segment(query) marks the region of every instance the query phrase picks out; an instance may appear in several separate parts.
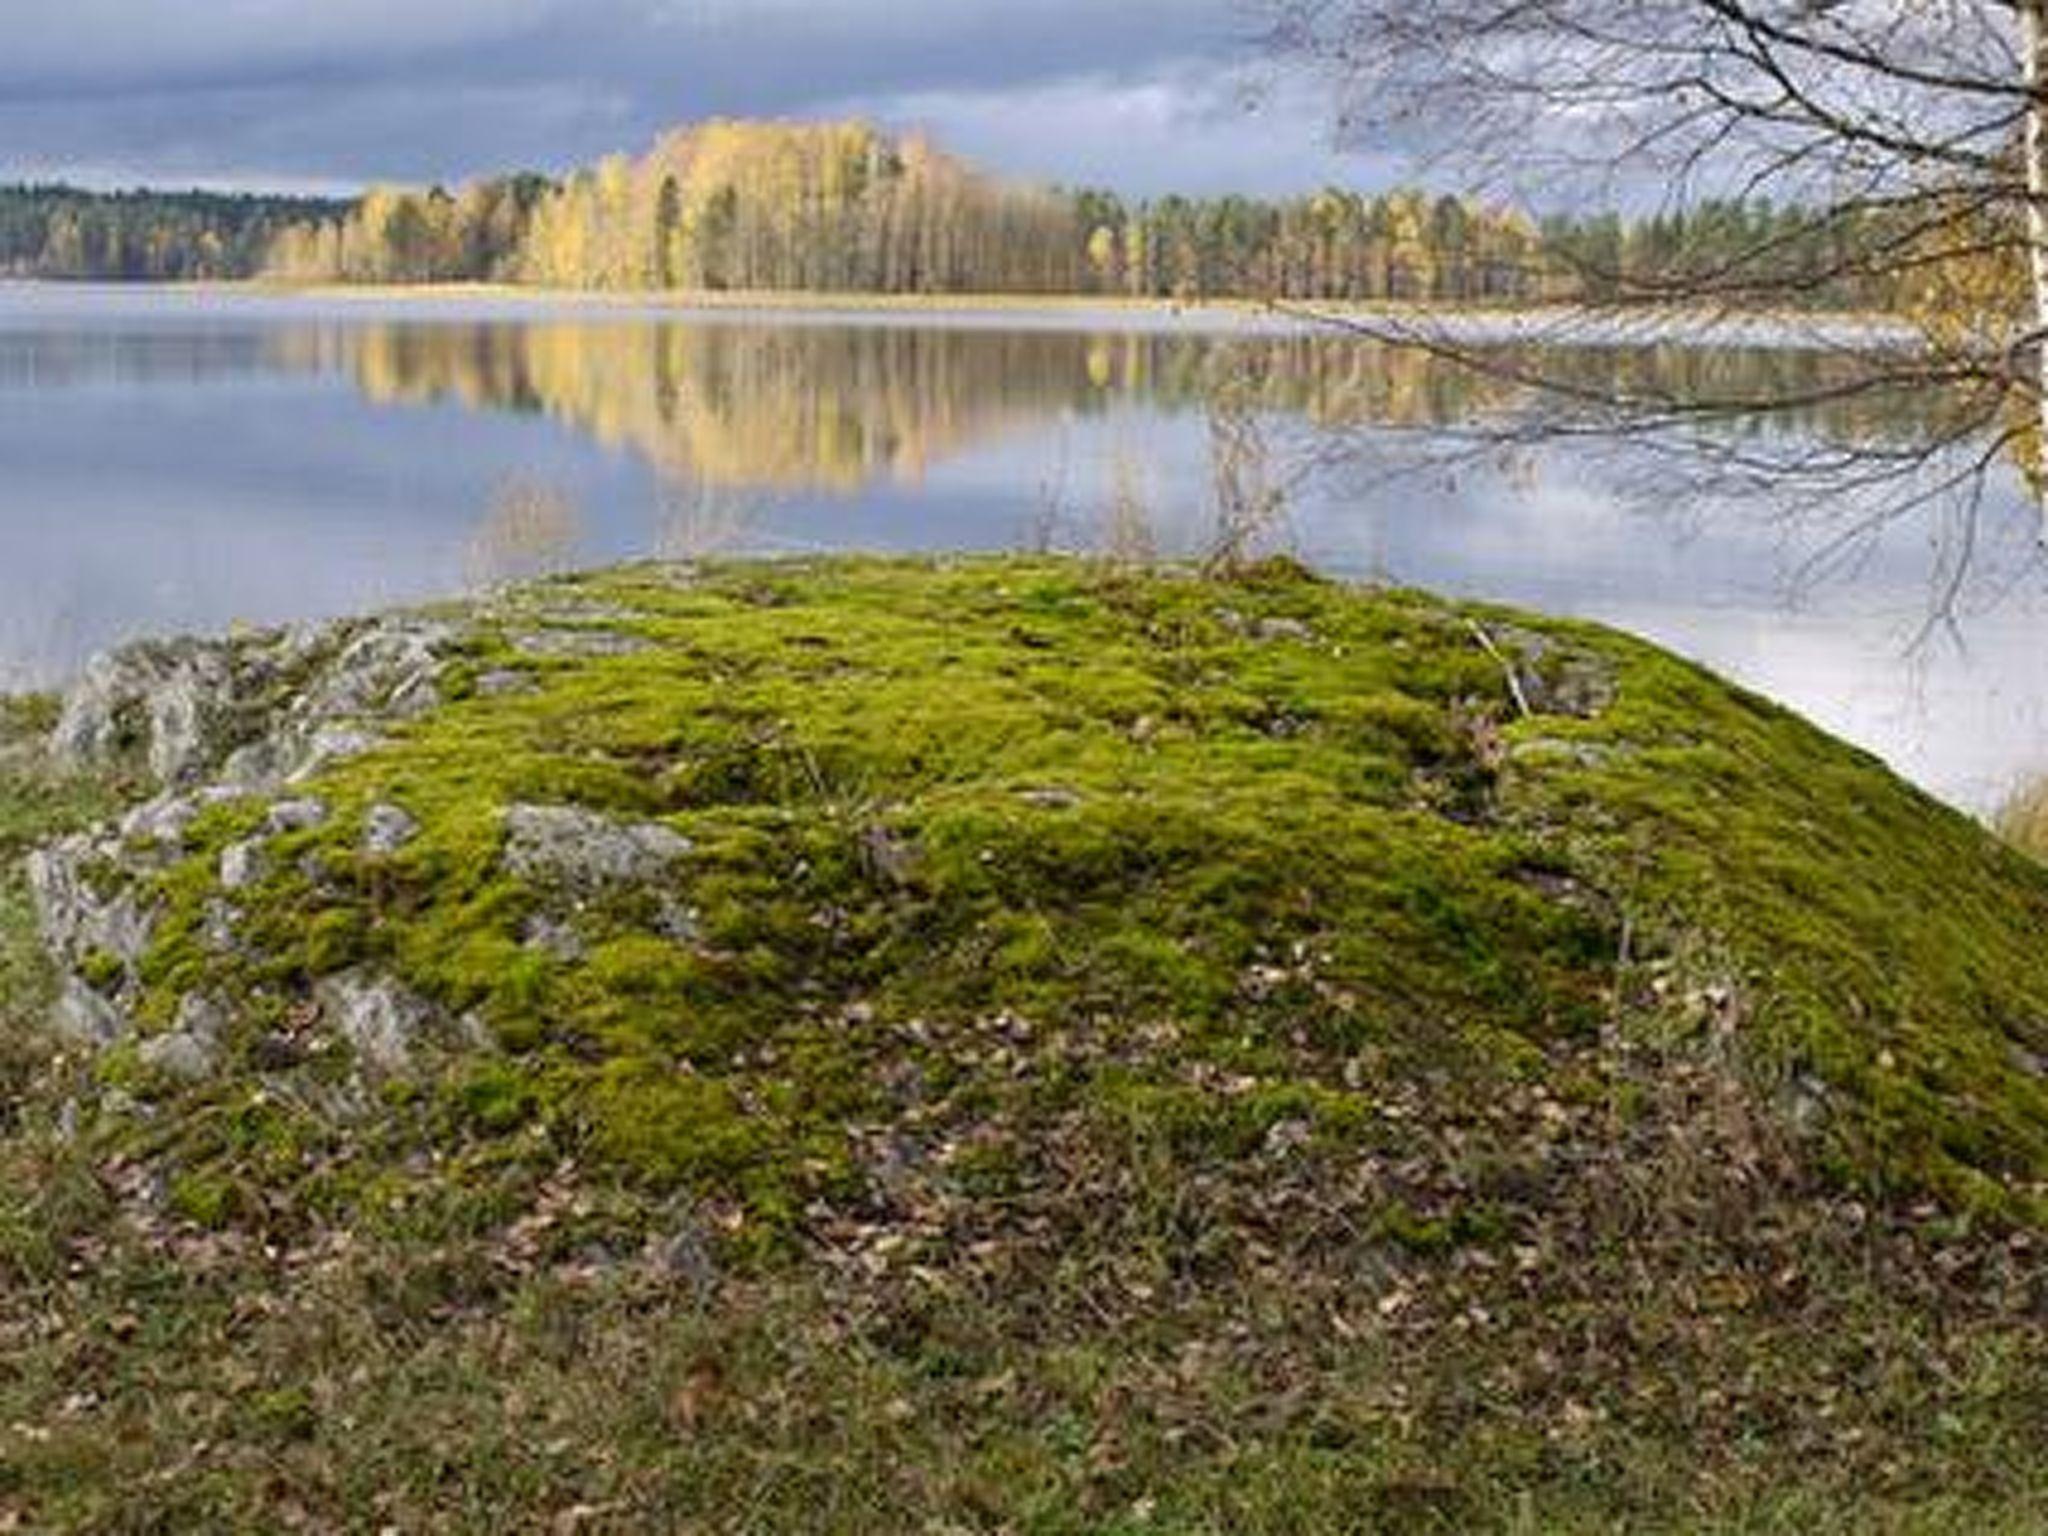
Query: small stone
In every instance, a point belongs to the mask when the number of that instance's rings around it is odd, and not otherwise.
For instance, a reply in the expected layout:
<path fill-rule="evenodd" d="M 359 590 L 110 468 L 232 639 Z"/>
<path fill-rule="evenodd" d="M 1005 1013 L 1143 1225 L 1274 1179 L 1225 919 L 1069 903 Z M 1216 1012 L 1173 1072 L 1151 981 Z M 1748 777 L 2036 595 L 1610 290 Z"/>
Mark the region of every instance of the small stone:
<path fill-rule="evenodd" d="M 380 803 L 372 807 L 367 815 L 362 845 L 364 852 L 374 856 L 388 856 L 399 851 L 415 839 L 419 830 L 419 823 L 404 810 L 394 805 Z"/>
<path fill-rule="evenodd" d="M 534 916 L 525 923 L 521 937 L 523 947 L 565 962 L 574 962 L 583 959 L 588 950 L 582 938 L 570 924 L 542 914 Z"/>
<path fill-rule="evenodd" d="M 219 860 L 218 878 L 223 890 L 239 891 L 257 883 L 263 878 L 267 868 L 261 841 L 252 839 L 233 844 L 224 849 Z"/>
<path fill-rule="evenodd" d="M 288 764 L 282 743 L 270 738 L 241 746 L 229 755 L 222 769 L 224 782 L 254 791 L 266 790 L 282 783 L 287 775 Z"/>
<path fill-rule="evenodd" d="M 413 1045 L 434 1021 L 434 1012 L 429 1005 L 390 979 L 363 972 L 352 972 L 326 979 L 314 991 L 323 1015 L 355 1050 L 361 1063 L 379 1072 L 398 1073 L 409 1065 Z"/>
<path fill-rule="evenodd" d="M 1315 639 L 1314 631 L 1305 623 L 1291 618 L 1267 618 L 1259 621 L 1256 627 L 1257 637 L 1264 640 L 1288 640 L 1300 642 L 1309 642 Z"/>
<path fill-rule="evenodd" d="M 395 718 L 412 719 L 430 712 L 440 704 L 440 696 L 433 671 L 420 671 L 407 676 L 392 692 L 386 704 L 385 712 Z"/>
<path fill-rule="evenodd" d="M 655 823 L 623 824 L 577 807 L 516 805 L 506 811 L 506 866 L 515 874 L 539 884 L 566 887 L 586 894 L 639 887 L 663 880 L 691 852 L 694 845 L 671 829 Z"/>
<path fill-rule="evenodd" d="M 175 1020 L 175 1030 L 208 1045 L 216 1044 L 228 1026 L 229 1013 L 217 1000 L 204 994 L 188 993 L 181 998 Z"/>
<path fill-rule="evenodd" d="M 1057 788 L 1043 789 L 1029 789 L 1018 792 L 1018 797 L 1026 803 L 1040 809 L 1055 810 L 1065 810 L 1077 808 L 1083 803 L 1082 797 L 1074 791 Z"/>
<path fill-rule="evenodd" d="M 267 820 L 267 830 L 274 835 L 313 830 L 324 824 L 328 817 L 328 806 L 322 801 L 311 797 L 277 802 L 271 807 Z"/>
<path fill-rule="evenodd" d="M 601 629 L 553 629 L 517 636 L 513 643 L 521 651 L 533 656 L 552 659 L 601 659 L 639 654 L 652 648 L 651 643 L 642 637 Z"/>
<path fill-rule="evenodd" d="M 664 937 L 681 944 L 693 943 L 701 937 L 700 915 L 697 910 L 678 901 L 666 892 L 659 897 L 655 929 Z"/>
<path fill-rule="evenodd" d="M 1312 1131 L 1308 1122 L 1300 1119 L 1286 1119 L 1277 1122 L 1271 1126 L 1265 1139 L 1265 1151 L 1270 1156 L 1285 1156 L 1306 1146 L 1312 1141 Z"/>
<path fill-rule="evenodd" d="M 95 1049 L 103 1048 L 114 1043 L 128 1032 L 130 1022 L 117 1008 L 79 978 L 66 978 L 57 1006 L 55 1026 L 60 1036 L 74 1043 Z"/>
<path fill-rule="evenodd" d="M 378 737 L 363 729 L 341 726 L 323 726 L 311 734 L 286 778 L 291 783 L 303 782 L 328 766 L 364 755 L 381 744 Z"/>
<path fill-rule="evenodd" d="M 183 1032 L 175 1032 L 141 1042 L 137 1053 L 141 1064 L 150 1071 L 186 1082 L 203 1081 L 213 1074 L 215 1064 L 213 1048 L 197 1037 Z"/>
<path fill-rule="evenodd" d="M 235 930 L 242 919 L 241 911 L 216 896 L 208 901 L 204 910 L 203 938 L 210 951 L 217 954 L 235 953 L 239 946 L 239 940 Z"/>
<path fill-rule="evenodd" d="M 472 1050 L 480 1053 L 493 1051 L 498 1044 L 495 1036 L 481 1014 L 471 1010 L 456 1021 L 455 1034 L 460 1043 Z"/>
<path fill-rule="evenodd" d="M 533 692 L 537 685 L 529 673 L 510 670 L 496 670 L 484 674 L 477 679 L 475 686 L 479 694 L 488 697 L 494 697 Z"/>
<path fill-rule="evenodd" d="M 918 861 L 917 850 L 913 844 L 885 825 L 875 822 L 861 832 L 860 847 L 861 858 L 870 876 L 883 884 L 900 887 L 909 885 L 913 879 Z"/>
<path fill-rule="evenodd" d="M 190 796 L 164 795 L 151 800 L 129 812 L 119 825 L 123 838 L 133 842 L 147 842 L 174 848 L 183 846 L 187 830 L 202 808 L 200 802 Z"/>

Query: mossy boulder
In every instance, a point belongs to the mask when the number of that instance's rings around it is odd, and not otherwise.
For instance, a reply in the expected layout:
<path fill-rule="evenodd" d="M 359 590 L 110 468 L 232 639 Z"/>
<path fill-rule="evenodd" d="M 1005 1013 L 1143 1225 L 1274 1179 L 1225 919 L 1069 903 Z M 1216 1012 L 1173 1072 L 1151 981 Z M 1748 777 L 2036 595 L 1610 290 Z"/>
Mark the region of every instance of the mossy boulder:
<path fill-rule="evenodd" d="M 91 1131 L 185 1187 L 245 1190 L 209 1209 L 387 1210 L 425 1192 L 489 1204 L 493 1177 L 577 1162 L 647 1209 L 682 1195 L 718 1230 L 772 1247 L 936 1210 L 972 1228 L 1090 1137 L 1158 1147 L 1188 1170 L 1393 1159 L 1451 1126 L 1488 1147 L 1480 1174 L 1378 1189 L 1371 1226 L 1397 1249 L 1487 1243 L 1661 1112 L 1728 1113 L 1847 1196 L 1930 1201 L 1963 1219 L 2037 1225 L 2048 1209 L 2048 873 L 1802 720 L 1653 647 L 1601 629 L 1265 568 L 1228 582 L 1059 561 L 837 561 L 609 570 L 370 628 L 236 642 L 242 652 L 180 662 L 221 684 L 202 713 L 237 725 L 213 748 L 179 735 L 167 798 L 44 854 L 36 877 L 72 995 L 101 1003 L 109 1106 Z M 139 1071 L 132 1040 L 185 1039 L 203 999 L 205 1052 L 156 1044 Z"/>

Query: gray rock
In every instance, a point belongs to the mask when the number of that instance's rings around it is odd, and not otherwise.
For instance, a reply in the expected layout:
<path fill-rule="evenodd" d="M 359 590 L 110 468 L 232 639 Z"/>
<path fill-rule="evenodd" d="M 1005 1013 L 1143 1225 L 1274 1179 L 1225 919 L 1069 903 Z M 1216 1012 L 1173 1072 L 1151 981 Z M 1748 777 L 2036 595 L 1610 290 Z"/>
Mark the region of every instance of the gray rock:
<path fill-rule="evenodd" d="M 1289 618 L 1263 618 L 1256 625 L 1256 636 L 1263 640 L 1287 640 L 1301 642 L 1312 642 L 1315 638 L 1314 630 L 1304 622 Z"/>
<path fill-rule="evenodd" d="M 437 1016 L 431 1006 L 389 978 L 366 972 L 350 972 L 326 979 L 315 988 L 315 999 L 326 1019 L 354 1049 L 360 1063 L 376 1071 L 395 1074 L 406 1070 L 419 1038 L 433 1027 Z"/>
<path fill-rule="evenodd" d="M 26 861 L 26 871 L 41 933 L 48 947 L 62 960 L 75 963 L 94 953 L 107 953 L 132 967 L 150 946 L 156 916 L 143 908 L 132 891 L 124 888 L 103 896 L 86 876 L 89 866 L 111 863 L 119 851 L 118 843 L 103 843 L 88 834 L 66 838 L 31 854 Z"/>
<path fill-rule="evenodd" d="M 113 1044 L 128 1033 L 131 1023 L 117 1007 L 76 977 L 66 977 L 58 1001 L 54 1021 L 57 1033 L 66 1040 L 96 1050 Z"/>
<path fill-rule="evenodd" d="M 330 814 L 327 805 L 317 798 L 308 797 L 277 802 L 270 809 L 266 823 L 268 831 L 274 835 L 314 830 L 324 824 Z"/>
<path fill-rule="evenodd" d="M 208 899 L 204 911 L 203 939 L 210 952 L 223 955 L 235 953 L 241 946 L 236 930 L 242 919 L 240 910 L 218 896 Z"/>
<path fill-rule="evenodd" d="M 628 889 L 661 882 L 691 853 L 693 844 L 673 830 L 655 823 L 623 824 L 579 808 L 517 805 L 507 809 L 505 863 L 510 871 L 537 884 L 589 895 Z"/>
<path fill-rule="evenodd" d="M 251 839 L 232 844 L 223 850 L 219 858 L 218 877 L 221 888 L 230 891 L 240 891 L 260 882 L 267 872 L 268 864 L 261 839 Z"/>
<path fill-rule="evenodd" d="M 458 1043 L 476 1052 L 483 1053 L 494 1051 L 497 1046 L 497 1039 L 481 1014 L 471 1010 L 456 1020 L 454 1033 Z"/>
<path fill-rule="evenodd" d="M 209 785 L 195 792 L 173 792 L 160 795 L 129 812 L 119 824 L 120 835 L 127 844 L 154 844 L 161 850 L 175 851 L 183 848 L 191 825 L 203 811 L 214 806 L 246 798 L 244 790 L 229 785 Z"/>
<path fill-rule="evenodd" d="M 911 884 L 920 861 L 915 845 L 882 823 L 872 823 L 861 832 L 859 848 L 863 865 L 870 877 L 886 885 L 901 887 Z"/>
<path fill-rule="evenodd" d="M 323 725 L 313 730 L 293 752 L 288 749 L 289 766 L 283 780 L 289 784 L 300 783 L 332 764 L 364 755 L 381 744 L 381 739 L 369 731 L 356 727 L 337 725 Z"/>
<path fill-rule="evenodd" d="M 367 814 L 362 846 L 366 853 L 376 856 L 388 856 L 399 851 L 415 839 L 419 830 L 418 822 L 403 809 L 391 804 L 381 803 L 373 806 Z"/>
<path fill-rule="evenodd" d="M 701 937 L 700 915 L 697 909 L 683 904 L 667 893 L 662 893 L 658 898 L 655 930 L 663 936 L 678 943 L 693 943 Z"/>
<path fill-rule="evenodd" d="M 1083 802 L 1082 796 L 1073 791 L 1059 788 L 1019 790 L 1018 797 L 1026 803 L 1040 809 L 1053 810 L 1064 810 L 1078 808 Z"/>
<path fill-rule="evenodd" d="M 190 1036 L 210 1046 L 218 1043 L 229 1024 L 229 1013 L 216 999 L 201 993 L 188 993 L 181 998 L 174 1026 L 177 1032 Z"/>
<path fill-rule="evenodd" d="M 494 697 L 533 692 L 537 686 L 532 676 L 526 672 L 507 670 L 497 670 L 483 674 L 477 680 L 475 686 L 479 694 L 488 697 Z"/>
<path fill-rule="evenodd" d="M 523 926 L 521 936 L 522 946 L 564 962 L 575 962 L 587 955 L 587 946 L 581 936 L 571 924 L 544 914 L 532 916 Z"/>
<path fill-rule="evenodd" d="M 180 1031 L 142 1041 L 136 1052 L 141 1064 L 152 1072 L 186 1082 L 204 1081 L 213 1075 L 217 1063 L 214 1046 L 196 1036 Z"/>
<path fill-rule="evenodd" d="M 144 642 L 96 658 L 68 696 L 51 747 L 60 761 L 95 765 L 140 752 L 165 785 L 192 783 L 217 768 L 228 783 L 268 790 L 340 757 L 357 754 L 375 739 L 364 723 L 417 716 L 438 705 L 442 654 L 459 633 L 449 623 L 400 617 L 369 624 L 295 629 L 260 640 Z M 249 739 L 260 722 L 269 727 L 258 739 Z"/>
<path fill-rule="evenodd" d="M 1613 664 L 1605 658 L 1573 648 L 1569 644 L 1518 625 L 1503 624 L 1490 631 L 1495 643 L 1511 647 L 1517 682 L 1532 713 L 1594 719 L 1614 704 L 1619 689 Z"/>
<path fill-rule="evenodd" d="M 287 673 L 304 671 L 334 639 L 335 627 L 308 621 L 301 621 L 288 626 L 277 634 L 271 650 L 271 658 L 274 664 Z"/>
<path fill-rule="evenodd" d="M 201 802 L 193 796 L 171 794 L 159 796 L 132 810 L 121 820 L 120 829 L 123 838 L 131 842 L 149 842 L 172 848 L 182 847 L 188 830 L 202 808 Z"/>
<path fill-rule="evenodd" d="M 294 705 L 294 712 L 310 722 L 370 717 L 407 717 L 430 710 L 438 701 L 436 682 L 442 666 L 439 653 L 456 637 L 456 631 L 445 623 L 404 618 L 381 621 L 348 642 Z"/>
<path fill-rule="evenodd" d="M 224 783 L 252 792 L 271 790 L 284 783 L 292 766 L 286 743 L 279 738 L 270 737 L 238 747 L 227 758 L 221 771 Z"/>
<path fill-rule="evenodd" d="M 60 761 L 83 765 L 106 764 L 133 750 L 142 752 L 158 781 L 168 784 L 193 778 L 214 746 L 214 734 L 228 710 L 235 689 L 230 648 L 226 643 L 183 640 L 172 642 L 144 642 L 95 658 L 68 694 L 50 745 Z"/>
<path fill-rule="evenodd" d="M 232 681 L 224 655 L 203 652 L 178 667 L 149 701 L 150 735 L 149 760 L 153 774 L 163 783 L 182 782 L 200 767 L 212 744 L 209 736 L 232 695 Z"/>
<path fill-rule="evenodd" d="M 534 656 L 553 659 L 597 659 L 638 654 L 653 648 L 650 641 L 638 636 L 603 629 L 557 629 L 538 631 L 516 637 L 513 642 L 518 650 Z"/>

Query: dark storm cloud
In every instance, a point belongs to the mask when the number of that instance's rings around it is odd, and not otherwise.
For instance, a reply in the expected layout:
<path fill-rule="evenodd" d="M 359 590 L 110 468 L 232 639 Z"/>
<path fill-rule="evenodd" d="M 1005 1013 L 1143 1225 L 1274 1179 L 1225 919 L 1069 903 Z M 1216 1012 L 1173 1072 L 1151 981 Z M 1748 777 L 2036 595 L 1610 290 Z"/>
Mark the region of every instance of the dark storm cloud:
<path fill-rule="evenodd" d="M 470 0 L 5 0 L 0 15 L 0 176 L 64 174 L 99 182 L 137 180 L 348 186 L 372 179 L 447 180 L 514 166 L 559 167 L 643 143 L 668 124 L 710 115 L 824 115 L 855 110 L 897 125 L 923 127 L 972 156 L 1018 174 L 1152 190 L 1284 189 L 1332 178 L 1384 180 L 1376 163 L 1340 160 L 1328 150 L 1323 103 L 1285 76 L 1271 76 L 1254 43 L 1258 13 L 1248 0 Z"/>

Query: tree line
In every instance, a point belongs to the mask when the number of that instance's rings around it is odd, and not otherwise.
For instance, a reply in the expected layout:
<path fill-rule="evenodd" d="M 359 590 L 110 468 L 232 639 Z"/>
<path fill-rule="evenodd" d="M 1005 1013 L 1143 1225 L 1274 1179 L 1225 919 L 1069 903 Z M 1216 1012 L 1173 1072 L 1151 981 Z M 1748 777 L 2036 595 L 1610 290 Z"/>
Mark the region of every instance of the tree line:
<path fill-rule="evenodd" d="M 281 234 L 306 223 L 344 220 L 351 205 L 341 201 L 295 197 L 152 191 L 94 192 L 61 185 L 0 186 L 0 275 L 65 280 L 146 281 L 224 280 L 251 277 L 265 269 Z"/>
<path fill-rule="evenodd" d="M 353 202 L 139 193 L 102 196 L 51 187 L 0 192 L 0 270 L 39 277 L 161 278 L 266 276 L 295 282 L 394 283 L 469 281 L 617 291 L 810 291 L 918 295 L 1063 295 L 1147 298 L 1531 303 L 1640 291 L 1738 252 L 1772 251 L 1778 293 L 1787 268 L 1811 266 L 1817 279 L 1796 286 L 1810 307 L 1884 307 L 1890 298 L 1844 266 L 1842 245 L 1860 236 L 1792 209 L 1731 200 L 1674 218 L 1554 218 L 1538 224 L 1517 210 L 1409 188 L 1374 195 L 1336 188 L 1288 199 L 1166 197 L 1135 202 L 1104 191 L 1050 189 L 995 179 L 915 136 L 894 137 L 864 123 L 713 122 L 667 134 L 643 157 L 613 156 L 560 180 L 528 173 L 482 180 L 455 189 L 375 187 Z"/>

